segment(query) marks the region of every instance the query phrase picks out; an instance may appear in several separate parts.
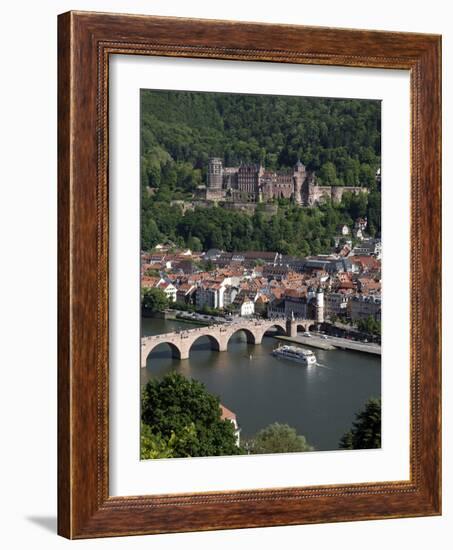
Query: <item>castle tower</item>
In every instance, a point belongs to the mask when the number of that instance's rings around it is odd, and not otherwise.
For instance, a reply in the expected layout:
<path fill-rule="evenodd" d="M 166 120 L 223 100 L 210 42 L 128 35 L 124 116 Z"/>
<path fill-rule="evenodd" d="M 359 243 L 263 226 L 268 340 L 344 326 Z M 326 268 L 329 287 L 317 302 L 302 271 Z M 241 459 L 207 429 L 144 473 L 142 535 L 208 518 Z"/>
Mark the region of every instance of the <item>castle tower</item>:
<path fill-rule="evenodd" d="M 307 177 L 307 205 L 309 206 L 313 206 L 317 200 L 315 189 L 316 185 L 315 184 L 314 172 L 308 179 Z"/>
<path fill-rule="evenodd" d="M 306 170 L 304 166 L 299 159 L 294 168 L 293 176 L 294 184 L 294 188 L 293 193 L 295 202 L 300 205 L 303 202 L 302 197 L 302 189 L 306 176 Z"/>
<path fill-rule="evenodd" d="M 209 159 L 207 179 L 207 187 L 212 190 L 218 190 L 222 189 L 223 179 L 223 169 L 222 160 L 217 157 L 213 157 Z"/>

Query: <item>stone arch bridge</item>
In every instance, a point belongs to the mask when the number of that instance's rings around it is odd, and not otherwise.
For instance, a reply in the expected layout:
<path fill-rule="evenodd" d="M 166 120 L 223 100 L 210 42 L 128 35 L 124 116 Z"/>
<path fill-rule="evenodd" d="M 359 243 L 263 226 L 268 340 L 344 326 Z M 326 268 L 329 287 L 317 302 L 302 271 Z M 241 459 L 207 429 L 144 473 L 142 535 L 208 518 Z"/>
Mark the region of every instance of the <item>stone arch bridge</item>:
<path fill-rule="evenodd" d="M 168 344 L 174 356 L 180 359 L 187 359 L 193 344 L 201 337 L 208 337 L 212 348 L 218 351 L 226 351 L 230 338 L 235 334 L 241 331 L 245 333 L 249 343 L 257 345 L 261 344 L 264 334 L 271 329 L 275 329 L 282 334 L 292 337 L 297 335 L 298 328 L 302 327 L 304 331 L 308 331 L 310 327 L 316 324 L 316 320 L 298 319 L 281 319 L 249 320 L 246 319 L 229 323 L 207 326 L 150 336 L 141 338 L 141 366 L 146 367 L 147 358 L 154 348 L 161 344 Z"/>

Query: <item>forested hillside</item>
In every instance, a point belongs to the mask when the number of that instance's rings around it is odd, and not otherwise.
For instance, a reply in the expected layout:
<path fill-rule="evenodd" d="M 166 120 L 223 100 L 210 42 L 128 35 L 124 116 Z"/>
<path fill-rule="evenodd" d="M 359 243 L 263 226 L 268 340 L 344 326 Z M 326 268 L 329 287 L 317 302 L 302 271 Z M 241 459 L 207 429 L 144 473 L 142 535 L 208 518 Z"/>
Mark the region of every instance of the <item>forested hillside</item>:
<path fill-rule="evenodd" d="M 351 224 L 358 215 L 368 215 L 371 234 L 380 234 L 380 193 L 375 184 L 376 169 L 380 166 L 380 101 L 277 96 L 143 90 L 141 97 L 141 173 L 143 193 L 142 206 L 142 246 L 147 249 L 166 238 L 183 245 L 205 249 L 213 246 L 230 250 L 250 249 L 273 250 L 297 254 L 317 253 L 329 250 L 339 222 Z M 190 199 L 197 186 L 205 183 L 207 162 L 210 156 L 221 156 L 225 166 L 234 166 L 240 163 L 260 162 L 268 169 L 290 171 L 299 158 L 311 170 L 315 170 L 319 184 L 331 185 L 366 185 L 371 193 L 357 198 L 346 195 L 340 205 L 325 205 L 309 209 L 302 209 L 280 199 L 278 214 L 267 220 L 259 209 L 254 216 L 213 207 L 182 213 L 181 209 L 169 203 L 175 199 Z M 147 196 L 146 187 L 157 189 L 153 196 Z"/>
<path fill-rule="evenodd" d="M 332 185 L 339 184 L 350 185 L 371 183 L 380 161 L 380 101 L 275 96 L 142 90 L 142 181 L 155 188 L 162 184 L 189 190 L 193 185 L 201 182 L 209 156 L 222 156 L 226 167 L 241 163 L 260 162 L 270 169 L 290 169 L 299 158 L 311 170 L 315 170 L 321 182 Z"/>

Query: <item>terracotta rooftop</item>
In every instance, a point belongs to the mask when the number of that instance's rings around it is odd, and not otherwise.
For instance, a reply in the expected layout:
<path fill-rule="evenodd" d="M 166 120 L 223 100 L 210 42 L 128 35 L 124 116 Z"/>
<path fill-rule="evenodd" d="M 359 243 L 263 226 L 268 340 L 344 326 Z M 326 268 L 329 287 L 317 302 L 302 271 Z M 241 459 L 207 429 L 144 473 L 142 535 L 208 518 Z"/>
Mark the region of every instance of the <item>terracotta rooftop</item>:
<path fill-rule="evenodd" d="M 223 419 L 227 419 L 232 421 L 236 421 L 236 414 L 231 411 L 223 405 L 221 404 L 220 403 L 221 414 L 221 418 Z"/>
<path fill-rule="evenodd" d="M 380 266 L 380 261 L 376 259 L 376 258 L 372 256 L 361 255 L 359 256 L 354 256 L 350 258 L 353 263 L 358 264 L 362 266 L 362 268 L 373 269 L 375 269 Z"/>
<path fill-rule="evenodd" d="M 148 288 L 152 288 L 156 286 L 160 279 L 159 277 L 151 277 L 144 275 L 141 280 L 141 285 L 144 287 Z"/>

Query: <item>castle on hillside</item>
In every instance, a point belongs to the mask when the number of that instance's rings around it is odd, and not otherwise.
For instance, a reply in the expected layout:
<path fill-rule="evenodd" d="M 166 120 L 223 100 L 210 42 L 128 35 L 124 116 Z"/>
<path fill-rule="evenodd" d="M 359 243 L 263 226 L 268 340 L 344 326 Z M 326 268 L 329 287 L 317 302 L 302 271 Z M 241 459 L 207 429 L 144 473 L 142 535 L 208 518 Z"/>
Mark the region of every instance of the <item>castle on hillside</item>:
<path fill-rule="evenodd" d="M 351 192 L 355 194 L 368 192 L 368 188 L 357 186 L 321 186 L 317 184 L 314 172 L 310 171 L 299 161 L 294 167 L 292 173 L 285 173 L 266 170 L 262 165 L 241 165 L 237 167 L 224 167 L 222 159 L 215 157 L 209 159 L 205 200 L 216 202 L 249 203 L 269 202 L 279 198 L 293 198 L 296 203 L 302 206 L 311 206 L 320 202 L 324 199 L 331 199 L 336 202 L 340 202 L 344 192 Z"/>

